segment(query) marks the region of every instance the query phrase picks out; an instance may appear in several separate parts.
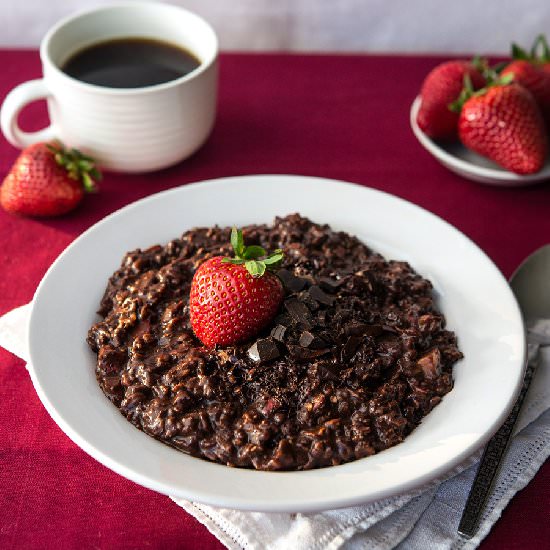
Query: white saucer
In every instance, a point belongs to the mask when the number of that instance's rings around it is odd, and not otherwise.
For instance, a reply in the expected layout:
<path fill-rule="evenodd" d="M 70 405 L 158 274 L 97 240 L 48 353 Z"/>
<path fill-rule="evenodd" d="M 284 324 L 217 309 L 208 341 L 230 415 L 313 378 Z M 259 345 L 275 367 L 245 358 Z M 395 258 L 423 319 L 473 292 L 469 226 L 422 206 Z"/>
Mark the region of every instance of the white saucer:
<path fill-rule="evenodd" d="M 542 170 L 536 174 L 524 175 L 519 175 L 504 169 L 491 161 L 471 151 L 458 142 L 445 144 L 437 143 L 427 136 L 419 127 L 416 121 L 422 98 L 418 95 L 412 104 L 410 112 L 410 124 L 415 135 L 424 148 L 429 152 L 442 164 L 453 172 L 465 178 L 484 184 L 503 186 L 525 186 L 541 182 L 550 178 L 550 158 L 546 163 Z"/>

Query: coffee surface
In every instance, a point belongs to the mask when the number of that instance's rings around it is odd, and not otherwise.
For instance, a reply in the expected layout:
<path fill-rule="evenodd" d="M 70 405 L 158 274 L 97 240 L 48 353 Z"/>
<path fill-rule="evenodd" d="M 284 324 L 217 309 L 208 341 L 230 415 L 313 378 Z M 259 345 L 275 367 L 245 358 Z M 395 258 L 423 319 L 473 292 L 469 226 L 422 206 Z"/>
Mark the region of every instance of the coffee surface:
<path fill-rule="evenodd" d="M 150 86 L 172 81 L 189 73 L 200 65 L 200 61 L 190 52 L 170 43 L 142 38 L 125 38 L 96 43 L 77 52 L 69 58 L 62 68 L 65 73 L 72 77 L 84 82 L 95 85 L 113 88 L 137 88 Z"/>

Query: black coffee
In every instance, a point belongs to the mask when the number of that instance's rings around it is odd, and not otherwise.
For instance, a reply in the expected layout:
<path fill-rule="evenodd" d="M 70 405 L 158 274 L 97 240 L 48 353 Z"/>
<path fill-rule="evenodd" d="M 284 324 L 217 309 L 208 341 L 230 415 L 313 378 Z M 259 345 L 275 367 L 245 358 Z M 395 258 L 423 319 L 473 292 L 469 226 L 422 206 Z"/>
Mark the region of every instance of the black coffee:
<path fill-rule="evenodd" d="M 69 58 L 62 68 L 65 73 L 81 81 L 100 86 L 115 88 L 139 88 L 164 83 L 182 77 L 197 68 L 200 64 L 199 60 L 187 50 L 165 42 L 141 38 L 124 38 L 97 43 L 79 51 Z"/>

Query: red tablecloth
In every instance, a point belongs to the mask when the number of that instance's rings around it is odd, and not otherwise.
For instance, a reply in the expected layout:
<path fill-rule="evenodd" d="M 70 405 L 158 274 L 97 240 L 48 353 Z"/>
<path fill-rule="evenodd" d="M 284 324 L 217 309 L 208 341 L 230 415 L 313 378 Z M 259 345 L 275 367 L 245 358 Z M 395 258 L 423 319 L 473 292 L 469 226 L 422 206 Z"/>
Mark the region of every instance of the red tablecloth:
<path fill-rule="evenodd" d="M 544 185 L 522 189 L 493 188 L 469 182 L 446 171 L 418 145 L 408 125 L 408 110 L 425 73 L 440 60 L 430 57 L 317 56 L 301 55 L 230 55 L 222 55 L 218 122 L 209 141 L 195 156 L 178 166 L 150 175 L 106 175 L 98 195 L 88 197 L 84 204 L 64 218 L 43 221 L 11 217 L 0 210 L 0 314 L 29 301 L 44 272 L 63 249 L 85 229 L 119 207 L 147 195 L 188 182 L 223 176 L 260 173 L 291 173 L 338 178 L 382 189 L 418 204 L 445 218 L 477 242 L 508 276 L 525 256 L 550 240 L 550 186 Z M 200 524 L 164 496 L 138 486 L 103 467 L 73 444 L 50 419 L 35 393 L 22 361 L 0 348 L 0 548 L 186 548 L 219 549 L 223 546 Z M 546 463 L 529 486 L 515 497 L 482 545 L 483 550 L 500 549 L 550 548 L 550 463 Z M 36 51 L 0 51 L 0 99 L 19 82 L 40 76 L 40 62 Z M 36 129 L 47 123 L 43 106 L 32 105 L 21 118 L 26 129 Z M 17 151 L 0 138 L 0 175 L 2 179 L 17 155 Z"/>

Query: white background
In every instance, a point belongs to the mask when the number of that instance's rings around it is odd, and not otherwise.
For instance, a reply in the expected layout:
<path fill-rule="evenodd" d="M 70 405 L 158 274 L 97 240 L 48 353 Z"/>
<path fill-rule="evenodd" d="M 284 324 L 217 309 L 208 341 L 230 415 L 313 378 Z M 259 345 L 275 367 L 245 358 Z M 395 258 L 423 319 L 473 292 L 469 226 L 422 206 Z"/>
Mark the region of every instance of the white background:
<path fill-rule="evenodd" d="M 508 53 L 510 41 L 514 40 L 528 46 L 537 33 L 546 32 L 550 35 L 550 0 L 256 0 L 170 0 L 202 15 L 212 23 L 219 35 L 222 49 L 233 50 L 424 52 Z M 115 3 L 111 0 L 0 0 L 0 46 L 36 46 L 47 29 L 58 19 L 81 9 Z"/>

